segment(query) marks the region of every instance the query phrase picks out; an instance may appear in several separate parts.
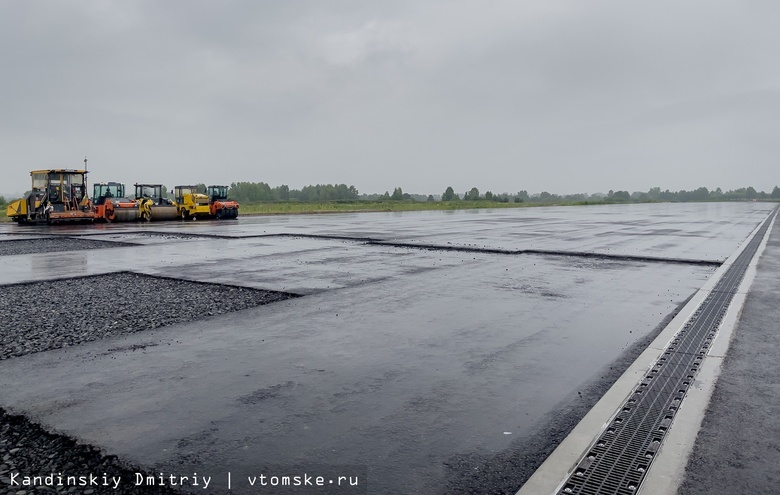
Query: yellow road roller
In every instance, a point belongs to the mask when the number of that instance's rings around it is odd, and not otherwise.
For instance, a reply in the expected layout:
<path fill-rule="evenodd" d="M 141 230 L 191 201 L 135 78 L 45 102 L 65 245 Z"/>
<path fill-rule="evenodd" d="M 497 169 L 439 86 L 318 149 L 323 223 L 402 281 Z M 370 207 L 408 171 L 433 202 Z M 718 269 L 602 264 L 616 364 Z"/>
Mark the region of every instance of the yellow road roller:
<path fill-rule="evenodd" d="M 174 186 L 174 196 L 178 211 L 179 218 L 183 220 L 195 220 L 199 218 L 209 218 L 211 214 L 208 196 L 202 193 L 198 193 L 197 186 L 189 185 Z"/>
<path fill-rule="evenodd" d="M 135 198 L 139 207 L 141 221 L 154 221 L 173 220 L 177 218 L 177 207 L 176 203 L 169 199 L 164 197 L 162 191 L 163 186 L 160 184 L 139 184 L 135 183 Z"/>

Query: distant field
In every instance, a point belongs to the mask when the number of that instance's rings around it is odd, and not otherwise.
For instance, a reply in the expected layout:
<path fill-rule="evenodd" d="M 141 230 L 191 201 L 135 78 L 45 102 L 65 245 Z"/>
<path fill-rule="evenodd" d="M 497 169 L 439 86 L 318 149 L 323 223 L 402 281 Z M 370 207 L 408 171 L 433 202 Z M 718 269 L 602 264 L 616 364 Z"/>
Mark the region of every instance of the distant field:
<path fill-rule="evenodd" d="M 530 206 L 530 203 L 501 203 L 490 201 L 425 202 L 411 201 L 389 201 L 385 202 L 371 201 L 334 201 L 332 202 L 322 202 L 300 203 L 295 202 L 273 203 L 241 204 L 240 214 L 295 214 L 341 212 L 376 211 L 384 212 L 395 211 L 453 210 L 458 209 L 491 208 L 509 208 Z"/>

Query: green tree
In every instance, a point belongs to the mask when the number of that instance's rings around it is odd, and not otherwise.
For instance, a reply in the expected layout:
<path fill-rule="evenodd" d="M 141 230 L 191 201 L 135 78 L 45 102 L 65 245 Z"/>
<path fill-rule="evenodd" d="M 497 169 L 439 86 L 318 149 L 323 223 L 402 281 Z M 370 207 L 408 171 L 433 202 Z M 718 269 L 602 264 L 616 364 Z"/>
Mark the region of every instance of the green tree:
<path fill-rule="evenodd" d="M 700 187 L 695 190 L 691 192 L 691 199 L 695 201 L 704 201 L 708 199 L 710 193 L 707 187 Z"/>
<path fill-rule="evenodd" d="M 240 182 L 236 183 L 232 183 L 230 189 L 230 196 L 237 201 L 250 203 L 268 201 L 275 199 L 269 185 L 263 182 L 254 183 L 252 182 Z"/>
<path fill-rule="evenodd" d="M 358 190 L 353 186 L 348 186 L 345 184 L 318 184 L 303 187 L 301 190 L 289 190 L 289 195 L 290 199 L 296 199 L 300 201 L 321 201 L 344 200 L 353 200 L 359 198 Z M 285 186 L 276 189 L 277 199 L 281 199 L 281 195 L 285 194 L 283 190 Z"/>
<path fill-rule="evenodd" d="M 779 187 L 776 185 L 773 189 L 771 195 L 772 198 L 780 198 L 780 187 Z"/>
<path fill-rule="evenodd" d="M 659 200 L 661 195 L 661 191 L 660 187 L 654 187 L 650 189 L 649 189 L 647 193 L 648 198 L 651 200 L 655 201 Z"/>
<path fill-rule="evenodd" d="M 393 193 L 390 197 L 391 200 L 402 200 L 404 199 L 404 195 L 401 187 L 396 187 Z"/>
<path fill-rule="evenodd" d="M 427 202 L 434 202 L 435 200 L 432 194 L 429 194 L 427 197 Z"/>
<path fill-rule="evenodd" d="M 454 189 L 450 186 L 448 186 L 445 191 L 442 195 L 441 200 L 444 201 L 452 201 L 456 199 Z"/>
<path fill-rule="evenodd" d="M 755 189 L 751 186 L 746 189 L 745 193 L 745 197 L 748 199 L 754 199 L 757 197 L 757 193 Z"/>
<path fill-rule="evenodd" d="M 611 201 L 629 201 L 631 198 L 630 194 L 626 191 L 617 191 L 609 190 L 607 195 L 607 199 Z"/>
<path fill-rule="evenodd" d="M 474 187 L 469 191 L 464 194 L 464 200 L 466 200 L 475 201 L 479 199 L 479 192 L 478 188 Z"/>
<path fill-rule="evenodd" d="M 484 199 L 488 201 L 492 201 L 494 200 L 494 196 L 492 192 L 490 191 L 486 191 L 484 197 Z"/>

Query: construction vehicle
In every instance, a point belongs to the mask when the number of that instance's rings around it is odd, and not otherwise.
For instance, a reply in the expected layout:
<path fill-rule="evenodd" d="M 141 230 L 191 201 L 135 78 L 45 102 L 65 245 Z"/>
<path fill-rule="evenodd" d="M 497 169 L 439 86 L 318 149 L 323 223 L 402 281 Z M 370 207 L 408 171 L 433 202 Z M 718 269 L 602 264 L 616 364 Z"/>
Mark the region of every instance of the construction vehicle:
<path fill-rule="evenodd" d="M 135 183 L 135 198 L 138 203 L 141 221 L 151 221 L 174 220 L 177 216 L 177 207 L 176 203 L 163 196 L 161 184 L 139 184 Z"/>
<path fill-rule="evenodd" d="M 116 222 L 135 221 L 140 219 L 140 209 L 137 202 L 126 197 L 124 184 L 115 182 L 93 184 L 93 199 L 95 207 L 95 215 L 96 219 L 108 222 Z"/>
<path fill-rule="evenodd" d="M 16 200 L 9 204 L 7 208 L 7 217 L 20 224 L 37 224 L 46 223 L 51 224 L 69 222 L 93 222 L 95 215 L 93 205 L 88 196 L 87 191 L 86 170 L 59 169 L 31 171 L 32 185 L 31 191 L 23 198 Z"/>
<path fill-rule="evenodd" d="M 174 187 L 174 196 L 178 209 L 179 218 L 183 220 L 195 220 L 198 218 L 210 218 L 210 211 L 209 198 L 205 194 L 197 192 L 197 186 L 183 186 L 182 185 Z"/>
<path fill-rule="evenodd" d="M 213 218 L 222 219 L 235 219 L 238 215 L 239 203 L 228 199 L 228 186 L 210 185 L 207 189 L 207 195 L 209 199 L 210 214 Z"/>

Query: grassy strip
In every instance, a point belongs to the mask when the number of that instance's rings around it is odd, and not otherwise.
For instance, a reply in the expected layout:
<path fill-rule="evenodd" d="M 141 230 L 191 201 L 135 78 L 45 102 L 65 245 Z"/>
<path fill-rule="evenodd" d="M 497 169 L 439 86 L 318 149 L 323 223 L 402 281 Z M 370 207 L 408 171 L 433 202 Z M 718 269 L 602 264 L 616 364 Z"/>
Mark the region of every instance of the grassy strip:
<path fill-rule="evenodd" d="M 417 201 L 356 201 L 304 202 L 273 202 L 249 204 L 241 203 L 239 215 L 308 214 L 323 213 L 358 212 L 386 212 L 409 211 L 450 210 L 513 208 L 555 206 L 574 206 L 620 204 L 654 203 L 659 201 L 627 201 L 593 200 L 573 202 L 541 202 L 503 203 L 482 200 L 472 201 L 427 202 Z"/>
<path fill-rule="evenodd" d="M 265 214 L 300 214 L 338 212 L 382 212 L 405 211 L 448 210 L 483 208 L 508 208 L 530 206 L 530 203 L 502 203 L 486 201 L 428 202 L 406 201 L 388 201 L 384 202 L 370 201 L 333 201 L 329 202 L 275 202 L 251 204 L 241 204 L 240 215 Z"/>

